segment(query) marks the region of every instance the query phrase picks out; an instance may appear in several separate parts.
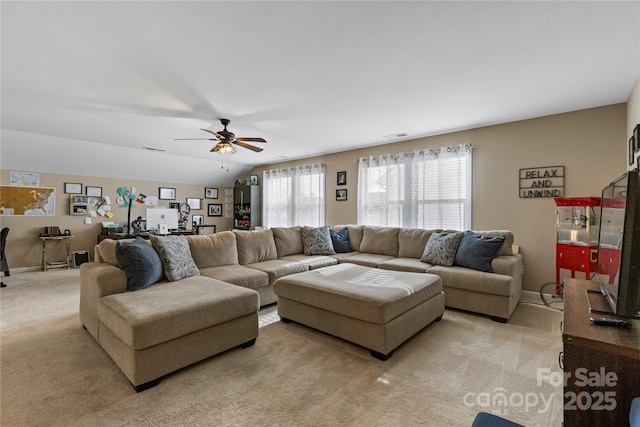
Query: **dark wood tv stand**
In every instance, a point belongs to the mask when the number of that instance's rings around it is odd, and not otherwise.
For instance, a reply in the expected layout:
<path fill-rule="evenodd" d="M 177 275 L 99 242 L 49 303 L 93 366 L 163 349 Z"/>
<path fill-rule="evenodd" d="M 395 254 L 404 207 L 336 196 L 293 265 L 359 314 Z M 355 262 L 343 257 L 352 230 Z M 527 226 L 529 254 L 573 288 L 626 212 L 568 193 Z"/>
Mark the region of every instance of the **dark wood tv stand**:
<path fill-rule="evenodd" d="M 596 325 L 590 322 L 589 317 L 608 317 L 601 313 L 590 313 L 587 295 L 587 290 L 599 290 L 597 284 L 588 280 L 566 279 L 564 286 L 563 357 L 566 381 L 564 387 L 564 426 L 629 426 L 629 413 L 631 402 L 635 397 L 640 397 L 640 320 L 629 319 L 633 324 L 631 328 Z"/>

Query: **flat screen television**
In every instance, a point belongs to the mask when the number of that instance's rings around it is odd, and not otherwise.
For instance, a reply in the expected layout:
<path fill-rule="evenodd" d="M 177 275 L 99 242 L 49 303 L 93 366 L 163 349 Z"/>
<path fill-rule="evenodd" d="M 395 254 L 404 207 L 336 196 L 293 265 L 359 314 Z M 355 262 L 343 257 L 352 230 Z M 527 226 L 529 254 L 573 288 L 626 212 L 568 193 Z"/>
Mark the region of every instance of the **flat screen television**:
<path fill-rule="evenodd" d="M 624 317 L 640 317 L 640 177 L 637 169 L 625 173 L 605 187 L 602 192 L 601 211 L 601 220 L 599 233 L 597 267 L 595 277 L 599 283 L 602 294 L 605 298 L 610 308 L 610 313 Z"/>

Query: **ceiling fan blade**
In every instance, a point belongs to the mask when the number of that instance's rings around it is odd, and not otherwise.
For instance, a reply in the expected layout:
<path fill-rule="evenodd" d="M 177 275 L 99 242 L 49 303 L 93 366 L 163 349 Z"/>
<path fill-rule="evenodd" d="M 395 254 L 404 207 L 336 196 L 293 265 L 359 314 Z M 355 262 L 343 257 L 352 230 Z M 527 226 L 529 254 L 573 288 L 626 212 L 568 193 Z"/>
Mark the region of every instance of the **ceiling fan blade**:
<path fill-rule="evenodd" d="M 177 138 L 173 140 L 204 140 L 217 141 L 217 139 L 209 138 Z"/>
<path fill-rule="evenodd" d="M 209 133 L 213 134 L 215 136 L 219 139 L 225 139 L 222 136 L 215 132 L 207 129 L 201 128 L 201 130 L 202 130 Z"/>
<path fill-rule="evenodd" d="M 255 152 L 259 152 L 263 151 L 263 149 L 247 144 L 236 139 L 233 143 L 241 147 L 246 148 Z"/>
<path fill-rule="evenodd" d="M 240 138 L 236 137 L 235 139 L 236 141 L 249 142 L 257 142 L 264 143 L 268 142 L 264 139 L 262 138 Z"/>

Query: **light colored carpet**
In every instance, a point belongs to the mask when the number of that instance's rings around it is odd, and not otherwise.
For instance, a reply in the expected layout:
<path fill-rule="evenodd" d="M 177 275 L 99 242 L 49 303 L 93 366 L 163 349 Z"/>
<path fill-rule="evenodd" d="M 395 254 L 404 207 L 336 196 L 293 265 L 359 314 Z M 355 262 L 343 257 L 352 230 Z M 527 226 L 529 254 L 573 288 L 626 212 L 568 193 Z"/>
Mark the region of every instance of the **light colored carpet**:
<path fill-rule="evenodd" d="M 256 344 L 248 349 L 234 349 L 165 377 L 157 387 L 136 394 L 122 373 L 82 326 L 78 318 L 79 288 L 79 270 L 13 273 L 0 293 L 0 410 L 0 425 L 5 426 L 215 426 L 470 426 L 478 411 L 494 412 L 527 426 L 560 426 L 562 419 L 562 390 L 545 384 L 538 386 L 536 378 L 538 368 L 559 372 L 558 355 L 562 346 L 559 326 L 563 313 L 538 306 L 521 304 L 508 324 L 495 323 L 484 317 L 447 309 L 442 321 L 429 326 L 401 346 L 386 363 L 372 358 L 366 349 L 300 325 L 279 323 L 274 306 L 262 311 L 260 333 Z M 509 406 L 500 406 L 497 398 L 503 393 Z"/>

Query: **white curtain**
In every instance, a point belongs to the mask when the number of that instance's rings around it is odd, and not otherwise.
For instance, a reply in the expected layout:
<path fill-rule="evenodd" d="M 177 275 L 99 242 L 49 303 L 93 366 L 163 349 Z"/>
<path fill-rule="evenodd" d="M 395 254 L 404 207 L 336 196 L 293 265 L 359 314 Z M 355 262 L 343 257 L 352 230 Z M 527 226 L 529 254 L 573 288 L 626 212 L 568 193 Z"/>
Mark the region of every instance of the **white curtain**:
<path fill-rule="evenodd" d="M 471 229 L 471 209 L 472 147 L 466 143 L 453 147 L 442 147 L 437 149 L 359 158 L 359 168 L 357 218 L 360 224 L 413 228 L 434 229 L 438 228 L 461 230 Z"/>
<path fill-rule="evenodd" d="M 267 227 L 318 226 L 325 225 L 325 167 L 321 164 L 308 165 L 264 171 L 263 176 L 263 224 Z"/>

